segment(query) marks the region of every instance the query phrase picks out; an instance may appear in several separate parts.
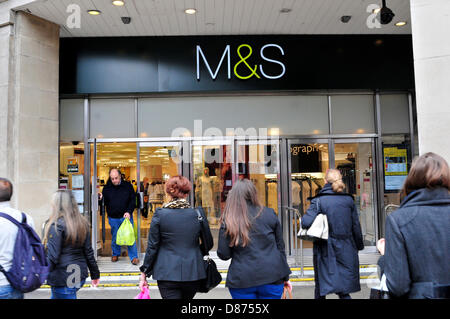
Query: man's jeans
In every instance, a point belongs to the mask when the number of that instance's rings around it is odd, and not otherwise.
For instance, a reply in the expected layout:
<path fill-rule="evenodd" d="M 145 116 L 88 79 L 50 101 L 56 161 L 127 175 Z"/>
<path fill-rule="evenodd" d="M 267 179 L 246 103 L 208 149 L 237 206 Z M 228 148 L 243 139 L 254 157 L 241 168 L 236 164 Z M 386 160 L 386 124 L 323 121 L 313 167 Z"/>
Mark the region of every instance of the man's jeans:
<path fill-rule="evenodd" d="M 111 227 L 112 240 L 111 242 L 112 252 L 112 256 L 117 256 L 117 257 L 121 255 L 121 246 L 117 245 L 116 242 L 116 238 L 117 232 L 118 230 L 125 218 L 109 218 L 108 216 L 108 220 Z M 127 246 L 128 250 L 128 255 L 131 261 L 135 258 L 138 258 L 136 242 L 131 246 Z M 134 226 L 133 220 L 134 219 L 130 218 L 130 223 Z"/>
<path fill-rule="evenodd" d="M 7 286 L 0 286 L 0 299 L 22 299 L 24 298 L 24 294 L 21 292 L 17 290 L 10 285 L 5 285 Z"/>

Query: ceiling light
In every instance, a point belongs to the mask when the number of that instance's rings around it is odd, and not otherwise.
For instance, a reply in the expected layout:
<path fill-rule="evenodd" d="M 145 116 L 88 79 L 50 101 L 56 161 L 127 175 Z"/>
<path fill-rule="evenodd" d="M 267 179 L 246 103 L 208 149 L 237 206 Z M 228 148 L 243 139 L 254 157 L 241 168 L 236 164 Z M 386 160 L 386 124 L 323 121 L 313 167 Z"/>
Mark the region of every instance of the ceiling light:
<path fill-rule="evenodd" d="M 400 21 L 394 24 L 399 27 L 404 26 L 408 23 L 405 21 Z"/>
<path fill-rule="evenodd" d="M 118 0 L 114 0 L 116 1 L 112 1 L 112 4 L 116 6 L 122 6 L 126 3 L 124 1 Z"/>
<path fill-rule="evenodd" d="M 191 15 L 196 13 L 196 9 L 192 8 L 189 8 L 185 10 L 186 15 L 187 14 L 191 14 Z"/>
<path fill-rule="evenodd" d="M 101 13 L 101 11 L 97 10 L 88 10 L 87 12 L 91 15 L 100 15 Z"/>

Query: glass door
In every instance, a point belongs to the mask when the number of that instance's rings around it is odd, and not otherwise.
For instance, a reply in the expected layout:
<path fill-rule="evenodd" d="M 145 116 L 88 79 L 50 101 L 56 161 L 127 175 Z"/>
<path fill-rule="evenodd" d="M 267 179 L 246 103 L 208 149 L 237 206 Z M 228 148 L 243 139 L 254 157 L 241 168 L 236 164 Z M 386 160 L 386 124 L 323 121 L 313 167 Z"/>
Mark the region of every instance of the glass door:
<path fill-rule="evenodd" d="M 328 139 L 304 140 L 296 139 L 292 139 L 288 141 L 288 181 L 289 185 L 288 208 L 288 216 L 289 224 L 287 225 L 289 233 L 289 248 L 291 255 L 294 255 L 297 264 L 300 264 L 303 271 L 303 257 L 305 249 L 312 250 L 312 242 L 300 240 L 297 236 L 300 224 L 300 216 L 304 215 L 309 207 L 310 203 L 309 198 L 314 196 L 321 190 L 325 183 L 324 179 L 326 171 L 330 166 L 329 152 L 330 148 Z"/>
<path fill-rule="evenodd" d="M 108 142 L 99 142 L 95 139 L 91 146 L 91 165 L 90 169 L 91 183 L 91 190 L 92 246 L 95 253 L 103 257 L 110 257 L 112 254 L 111 240 L 112 242 L 111 227 L 108 221 L 106 208 L 98 200 L 98 193 L 101 192 L 108 181 L 110 169 L 115 168 L 119 169 L 122 179 L 131 183 L 135 191 L 137 190 L 137 150 L 136 143 Z M 138 228 L 137 223 L 138 219 L 138 212 L 135 208 L 132 215 L 136 238 L 138 238 Z M 123 246 L 122 252 L 123 257 L 127 255 L 127 250 Z"/>
<path fill-rule="evenodd" d="M 212 250 L 217 250 L 218 237 L 220 226 L 219 221 L 221 214 L 224 209 L 228 193 L 231 189 L 234 182 L 235 175 L 233 163 L 234 153 L 232 139 L 217 139 L 215 140 L 196 140 L 192 142 L 192 159 L 193 197 L 191 202 L 194 207 L 202 207 L 208 219 L 214 241 L 214 246 Z"/>
<path fill-rule="evenodd" d="M 255 140 L 239 141 L 236 142 L 237 148 L 237 155 L 236 168 L 239 179 L 247 178 L 253 182 L 256 188 L 261 204 L 267 207 L 272 208 L 281 220 L 280 211 L 281 204 L 280 195 L 280 185 L 279 144 L 279 140 L 273 140 L 261 141 Z"/>
<path fill-rule="evenodd" d="M 182 142 L 140 142 L 138 152 L 139 161 L 138 170 L 138 182 L 137 186 L 139 195 L 138 206 L 139 217 L 138 222 L 138 236 L 139 240 L 138 247 L 138 252 L 145 253 L 147 246 L 147 242 L 153 214 L 157 208 L 162 207 L 164 203 L 169 201 L 165 192 L 165 182 L 171 177 L 177 175 L 183 175 L 182 164 Z"/>
<path fill-rule="evenodd" d="M 376 242 L 376 210 L 377 212 L 375 197 L 376 183 L 373 163 L 374 145 L 373 140 L 369 139 L 360 139 L 356 140 L 334 140 L 334 155 L 335 167 L 340 170 L 343 177 L 343 181 L 346 186 L 346 191 L 354 196 L 362 230 L 365 246 L 374 246 Z"/>

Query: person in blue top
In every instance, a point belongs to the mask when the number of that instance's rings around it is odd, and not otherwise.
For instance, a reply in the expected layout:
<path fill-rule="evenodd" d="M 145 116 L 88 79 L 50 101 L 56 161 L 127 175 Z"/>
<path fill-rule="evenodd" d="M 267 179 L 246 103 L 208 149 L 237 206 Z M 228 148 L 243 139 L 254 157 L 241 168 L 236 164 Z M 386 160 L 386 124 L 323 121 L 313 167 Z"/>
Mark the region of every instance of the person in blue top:
<path fill-rule="evenodd" d="M 326 183 L 321 191 L 316 196 L 311 199 L 311 204 L 301 221 L 302 227 L 308 229 L 312 224 L 315 218 L 319 212 L 318 209 L 327 216 L 329 231 L 329 236 L 328 240 L 323 240 L 315 241 L 313 245 L 313 259 L 315 282 L 315 299 L 325 299 L 327 294 L 336 293 L 340 299 L 351 299 L 350 294 L 361 290 L 360 283 L 358 250 L 362 250 L 364 246 L 361 228 L 356 207 L 352 195 L 344 193 L 345 184 L 343 183 L 340 171 L 336 169 L 329 169 L 325 177 Z"/>

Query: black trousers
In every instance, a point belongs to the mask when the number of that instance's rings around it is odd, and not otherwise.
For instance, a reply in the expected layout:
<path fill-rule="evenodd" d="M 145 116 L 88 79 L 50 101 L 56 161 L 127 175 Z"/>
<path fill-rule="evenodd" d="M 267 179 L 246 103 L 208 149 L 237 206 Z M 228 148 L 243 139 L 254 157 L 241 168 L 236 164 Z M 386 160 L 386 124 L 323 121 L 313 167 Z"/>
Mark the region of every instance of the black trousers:
<path fill-rule="evenodd" d="M 198 291 L 200 287 L 200 280 L 196 281 L 168 281 L 158 280 L 157 282 L 160 293 L 163 299 L 193 299 L 195 295 Z"/>

